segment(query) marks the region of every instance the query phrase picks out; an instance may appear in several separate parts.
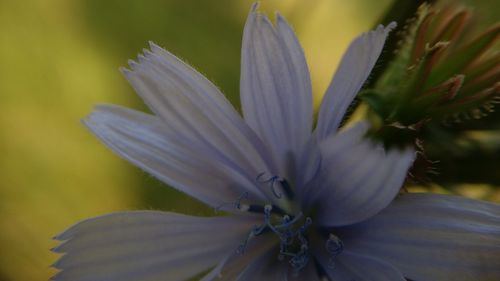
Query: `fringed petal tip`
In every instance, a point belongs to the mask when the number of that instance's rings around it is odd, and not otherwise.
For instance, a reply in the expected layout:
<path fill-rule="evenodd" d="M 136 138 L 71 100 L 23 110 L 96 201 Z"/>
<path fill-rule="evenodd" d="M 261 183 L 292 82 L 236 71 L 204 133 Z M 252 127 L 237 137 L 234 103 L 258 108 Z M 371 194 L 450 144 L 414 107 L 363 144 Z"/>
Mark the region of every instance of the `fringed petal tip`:
<path fill-rule="evenodd" d="M 250 9 L 247 21 L 248 21 L 248 19 L 256 20 L 257 19 L 261 19 L 270 23 L 272 23 L 271 22 L 264 12 L 260 10 L 261 5 L 260 1 L 258 1 L 253 3 Z M 283 17 L 278 13 L 280 12 L 275 12 L 276 19 L 278 20 L 282 20 L 286 22 Z"/>
<path fill-rule="evenodd" d="M 58 245 L 51 248 L 50 251 L 56 254 L 66 254 L 68 251 L 68 245 L 66 244 L 71 244 L 72 238 L 73 237 L 68 237 L 70 238 L 59 238 L 55 241 L 58 241 L 59 243 Z M 64 234 L 64 233 L 65 232 L 61 233 Z"/>
<path fill-rule="evenodd" d="M 384 27 L 385 26 L 381 24 L 377 27 L 377 31 L 382 31 L 382 30 L 386 33 L 388 33 L 395 29 L 397 27 L 397 23 L 394 21 L 392 21 Z"/>
<path fill-rule="evenodd" d="M 250 14 L 254 14 L 258 13 L 258 9 L 260 6 L 260 1 L 257 1 L 253 3 L 250 9 L 250 13 L 249 11 Z"/>
<path fill-rule="evenodd" d="M 68 240 L 71 237 L 68 237 L 66 233 L 69 228 L 64 231 L 52 237 L 52 241 L 53 240 L 61 242 Z M 55 249 L 59 247 L 57 245 L 56 247 L 49 249 L 54 252 L 55 252 Z"/>
<path fill-rule="evenodd" d="M 50 267 L 58 270 L 62 270 L 63 269 L 63 265 L 61 263 L 61 259 L 59 259 L 57 260 L 50 265 Z"/>
<path fill-rule="evenodd" d="M 397 22 L 393 21 L 386 25 L 380 24 L 374 29 L 366 32 L 364 32 L 359 36 L 357 37 L 370 36 L 374 36 L 378 34 L 382 34 L 385 36 L 386 36 L 397 27 Z"/>
<path fill-rule="evenodd" d="M 397 26 L 397 22 L 393 21 L 387 25 L 386 30 L 390 31 L 394 30 Z"/>
<path fill-rule="evenodd" d="M 61 245 L 50 248 L 50 251 L 54 253 L 58 254 L 65 253 L 61 251 L 60 246 Z"/>
<path fill-rule="evenodd" d="M 157 44 L 152 41 L 148 41 L 149 46 L 151 51 L 154 53 L 160 53 L 165 50 Z"/>
<path fill-rule="evenodd" d="M 59 272 L 55 274 L 51 277 L 50 278 L 49 280 L 52 281 L 56 281 L 61 279 L 59 277 L 61 272 Z"/>
<path fill-rule="evenodd" d="M 123 66 L 118 69 L 128 80 L 130 77 L 131 73 L 135 71 L 139 68 L 141 64 L 144 64 L 150 61 L 160 59 L 156 56 L 160 56 L 165 54 L 172 55 L 153 41 L 148 41 L 149 48 L 143 48 L 142 53 L 138 53 L 136 60 L 131 59 L 127 60 L 128 68 Z"/>
<path fill-rule="evenodd" d="M 114 108 L 119 108 L 118 106 L 106 104 L 100 104 L 95 106 L 92 112 L 82 119 L 80 120 L 83 126 L 84 126 L 93 133 L 98 136 L 104 133 L 105 128 L 112 117 L 111 114 Z M 64 233 L 62 233 L 54 237 L 54 240 L 66 240 L 64 239 L 55 239 L 60 236 Z"/>
<path fill-rule="evenodd" d="M 249 17 L 257 17 L 262 16 L 265 20 L 269 21 L 268 17 L 261 12 L 259 8 L 260 8 L 260 1 L 256 1 L 258 2 L 254 2 L 250 9 L 249 13 Z M 276 20 L 277 23 L 286 23 L 288 26 L 288 23 L 285 18 L 279 11 L 274 12 L 274 13 Z"/>

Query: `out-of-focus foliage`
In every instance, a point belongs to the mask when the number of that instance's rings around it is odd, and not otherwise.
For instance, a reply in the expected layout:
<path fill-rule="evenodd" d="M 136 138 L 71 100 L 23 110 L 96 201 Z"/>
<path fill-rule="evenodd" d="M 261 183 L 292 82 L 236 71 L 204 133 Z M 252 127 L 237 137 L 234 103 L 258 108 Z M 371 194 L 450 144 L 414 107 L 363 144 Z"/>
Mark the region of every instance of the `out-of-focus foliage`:
<path fill-rule="evenodd" d="M 126 0 L 2 0 L 0 4 L 0 147 L 1 154 L 0 215 L 0 280 L 46 280 L 55 272 L 48 267 L 57 257 L 48 251 L 54 244 L 50 238 L 78 220 L 112 211 L 136 209 L 162 209 L 194 214 L 213 214 L 212 210 L 162 184 L 114 155 L 100 143 L 78 121 L 91 111 L 93 105 L 101 102 L 114 103 L 145 110 L 144 106 L 118 71 L 118 67 L 124 65 L 152 40 L 185 59 L 219 85 L 233 103 L 238 105 L 239 70 L 241 35 L 245 18 L 252 1 L 216 0 L 210 1 L 188 0 L 150 0 L 146 1 Z M 330 79 L 337 62 L 350 40 L 359 33 L 370 29 L 392 1 L 270 0 L 263 3 L 263 10 L 271 13 L 279 9 L 294 26 L 302 42 L 311 67 L 317 106 L 319 98 Z"/>

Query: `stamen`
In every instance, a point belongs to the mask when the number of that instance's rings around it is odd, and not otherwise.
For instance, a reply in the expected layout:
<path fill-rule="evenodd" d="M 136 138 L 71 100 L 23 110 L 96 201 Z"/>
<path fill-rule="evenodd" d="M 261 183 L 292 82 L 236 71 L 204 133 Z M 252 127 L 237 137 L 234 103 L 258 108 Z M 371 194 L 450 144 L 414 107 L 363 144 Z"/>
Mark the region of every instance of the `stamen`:
<path fill-rule="evenodd" d="M 308 250 L 308 246 L 306 245 L 302 245 L 300 251 L 296 255 L 291 258 L 289 262 L 294 270 L 294 274 L 296 275 L 307 265 L 310 256 Z"/>
<path fill-rule="evenodd" d="M 264 205 L 250 204 L 242 204 L 242 200 L 248 198 L 248 193 L 244 192 L 235 202 L 226 203 L 222 204 L 219 209 L 223 206 L 230 204 L 239 210 L 248 212 L 261 213 L 265 216 L 262 225 L 255 225 L 249 233 L 245 241 L 238 246 L 236 253 L 243 254 L 250 240 L 265 233 L 271 232 L 278 236 L 280 243 L 280 249 L 278 259 L 283 260 L 287 258 L 290 265 L 293 269 L 295 275 L 306 266 L 310 259 L 309 244 L 306 233 L 308 229 L 312 224 L 312 218 L 306 217 L 300 212 L 294 216 L 286 214 L 282 209 L 274 205 L 268 204 Z M 266 182 L 283 181 L 277 177 L 266 181 Z"/>
<path fill-rule="evenodd" d="M 264 223 L 260 226 L 256 226 L 253 228 L 245 242 L 238 247 L 238 253 L 243 253 L 249 240 L 253 237 L 260 236 L 266 229 L 277 235 L 280 240 L 280 251 L 278 257 L 279 260 L 283 260 L 287 257 L 289 257 L 289 262 L 295 273 L 297 273 L 306 266 L 310 258 L 308 240 L 306 236 L 306 232 L 308 228 L 312 223 L 312 219 L 309 217 L 305 218 L 305 222 L 300 226 L 296 226 L 303 219 L 303 214 L 300 213 L 295 216 L 283 215 L 279 224 L 273 224 L 271 218 L 274 206 L 270 205 L 264 205 Z"/>
<path fill-rule="evenodd" d="M 253 204 L 249 205 L 243 205 L 242 209 L 240 210 L 256 213 L 264 213 L 265 211 L 265 206 L 260 205 L 256 204 Z M 272 208 L 271 213 L 279 215 L 283 215 L 286 214 L 284 210 L 279 207 L 275 205 L 272 205 Z"/>
<path fill-rule="evenodd" d="M 239 254 L 243 254 L 245 250 L 249 240 L 254 237 L 261 235 L 269 226 L 271 217 L 272 205 L 265 205 L 264 208 L 264 224 L 260 226 L 254 226 L 254 227 L 247 237 L 245 241 L 238 247 L 237 252 Z"/>
<path fill-rule="evenodd" d="M 330 254 L 330 258 L 328 264 L 329 268 L 333 268 L 335 267 L 334 260 L 343 250 L 344 246 L 343 242 L 336 236 L 335 235 L 330 233 L 329 237 L 325 244 L 326 251 Z"/>
<path fill-rule="evenodd" d="M 242 206 L 241 201 L 248 198 L 249 194 L 247 191 L 245 191 L 239 196 L 235 202 L 227 202 L 223 203 L 216 207 L 215 206 L 215 211 L 219 211 L 225 206 L 229 205 L 233 205 L 236 209 L 241 210 L 242 210 Z"/>
<path fill-rule="evenodd" d="M 287 228 L 292 226 L 296 222 L 302 218 L 303 215 L 300 211 L 300 213 L 295 216 L 296 217 L 290 218 L 290 216 L 286 215 L 283 218 L 283 223 L 279 225 L 276 225 L 275 228 L 279 229 L 283 228 Z"/>
<path fill-rule="evenodd" d="M 278 176 L 273 176 L 266 180 L 261 180 L 262 176 L 265 175 L 265 172 L 263 172 L 259 174 L 256 179 L 258 183 L 271 183 L 271 189 L 275 197 L 280 198 L 282 197 L 282 193 L 278 192 L 278 191 L 275 187 L 275 182 L 278 178 Z"/>
<path fill-rule="evenodd" d="M 215 211 L 219 211 L 224 207 L 229 205 L 234 207 L 236 209 L 245 212 L 260 213 L 264 214 L 265 212 L 265 206 L 264 206 L 257 204 L 242 204 L 241 200 L 248 199 L 249 193 L 245 191 L 238 197 L 236 201 L 232 202 L 227 202 L 223 203 L 216 207 L 215 206 Z M 286 214 L 284 210 L 279 207 L 274 205 L 269 205 L 273 208 L 269 208 L 271 209 L 271 213 L 279 215 L 284 215 Z"/>
<path fill-rule="evenodd" d="M 294 197 L 294 193 L 290 185 L 287 180 L 276 175 L 269 178 L 265 180 L 261 180 L 262 176 L 263 176 L 267 173 L 263 172 L 256 177 L 257 182 L 262 183 L 260 184 L 266 183 L 270 183 L 272 192 L 274 196 L 278 198 L 282 198 L 283 194 L 276 189 L 276 183 L 278 183 L 281 185 L 281 189 L 285 192 L 285 196 L 289 199 L 293 199 Z"/>
<path fill-rule="evenodd" d="M 302 213 L 299 213 L 295 218 L 291 219 L 287 216 L 283 219 L 284 223 L 278 227 L 287 227 L 284 231 L 278 234 L 280 238 L 281 242 L 280 247 L 280 253 L 278 257 L 282 261 L 286 256 L 290 257 L 289 262 L 293 269 L 295 275 L 303 269 L 307 264 L 309 260 L 310 256 L 309 252 L 308 241 L 306 237 L 306 233 L 307 229 L 312 223 L 312 219 L 309 217 L 307 217 L 304 224 L 294 231 L 291 227 L 302 217 Z M 300 245 L 300 250 L 295 253 L 288 250 L 289 247 L 293 247 L 294 242 L 298 242 Z"/>

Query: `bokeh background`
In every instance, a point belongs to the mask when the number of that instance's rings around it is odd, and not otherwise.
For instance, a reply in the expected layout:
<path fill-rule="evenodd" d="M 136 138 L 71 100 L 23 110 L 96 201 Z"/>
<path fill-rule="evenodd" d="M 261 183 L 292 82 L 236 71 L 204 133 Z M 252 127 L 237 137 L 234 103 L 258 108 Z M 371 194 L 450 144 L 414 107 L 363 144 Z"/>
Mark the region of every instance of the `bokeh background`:
<path fill-rule="evenodd" d="M 152 40 L 190 63 L 218 85 L 234 105 L 239 108 L 238 87 L 241 38 L 244 21 L 252 1 L 234 0 L 201 1 L 197 0 L 0 0 L 0 277 L 1 281 L 47 280 L 55 271 L 49 266 L 58 257 L 48 250 L 56 244 L 50 238 L 81 219 L 115 211 L 146 209 L 170 210 L 193 214 L 212 214 L 212 210 L 164 185 L 115 156 L 81 125 L 80 121 L 97 103 L 114 103 L 138 109 L 147 110 L 119 72 L 118 67 L 126 65 L 128 59 L 133 58 Z M 311 70 L 316 107 L 343 52 L 352 38 L 361 32 L 372 28 L 391 4 L 391 0 L 372 1 L 368 0 L 269 0 L 262 3 L 262 10 L 271 15 L 277 9 L 290 21 L 302 42 Z M 498 15 L 481 2 L 469 1 L 487 21 Z"/>

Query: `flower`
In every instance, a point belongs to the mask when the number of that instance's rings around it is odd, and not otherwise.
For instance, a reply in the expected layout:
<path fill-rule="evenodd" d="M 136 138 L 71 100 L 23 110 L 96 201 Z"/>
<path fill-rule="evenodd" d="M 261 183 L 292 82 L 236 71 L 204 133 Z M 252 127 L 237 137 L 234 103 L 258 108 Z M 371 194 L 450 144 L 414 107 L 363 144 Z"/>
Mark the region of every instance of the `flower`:
<path fill-rule="evenodd" d="M 171 54 L 154 44 L 124 74 L 155 114 L 151 115 L 116 106 L 98 106 L 84 123 L 106 144 L 122 157 L 165 182 L 219 210 L 229 212 L 229 216 L 204 218 L 157 211 L 122 212 L 89 219 L 75 225 L 54 238 L 64 242 L 53 250 L 65 254 L 53 265 L 60 270 L 53 280 L 183 280 L 210 269 L 202 280 L 357 280 L 492 280 L 500 277 L 500 207 L 494 204 L 450 196 L 426 194 L 398 194 L 415 154 L 411 149 L 387 151 L 362 137 L 368 126 L 363 124 L 335 133 L 348 106 L 368 76 L 382 49 L 385 39 L 393 24 L 362 35 L 354 40 L 345 54 L 322 103 L 314 133 L 310 79 L 303 52 L 291 28 L 279 14 L 274 27 L 265 16 L 258 13 L 254 4 L 245 26 L 242 55 L 241 92 L 243 119 L 218 90 L 204 77 Z"/>

